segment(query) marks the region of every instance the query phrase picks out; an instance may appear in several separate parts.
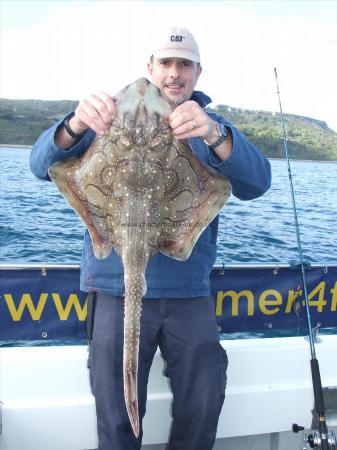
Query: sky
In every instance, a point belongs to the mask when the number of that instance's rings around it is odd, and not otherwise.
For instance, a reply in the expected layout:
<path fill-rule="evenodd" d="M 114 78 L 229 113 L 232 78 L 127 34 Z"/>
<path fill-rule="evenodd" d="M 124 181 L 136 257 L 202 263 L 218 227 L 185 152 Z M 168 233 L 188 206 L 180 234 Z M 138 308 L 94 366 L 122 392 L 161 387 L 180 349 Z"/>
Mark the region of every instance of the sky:
<path fill-rule="evenodd" d="M 337 132 L 337 0 L 324 1 L 297 0 L 175 1 L 163 1 L 67 0 L 0 0 L 1 39 L 0 48 L 0 96 L 5 98 L 66 99 L 79 100 L 90 94 L 104 91 L 113 95 L 126 85 L 147 74 L 147 62 L 151 54 L 155 37 L 164 26 L 186 26 L 194 35 L 199 45 L 203 70 L 197 86 L 213 99 L 212 106 L 223 104 L 241 108 L 270 111 L 279 111 L 274 72 L 277 67 L 283 109 L 285 113 L 304 115 L 327 122 L 328 126 Z"/>

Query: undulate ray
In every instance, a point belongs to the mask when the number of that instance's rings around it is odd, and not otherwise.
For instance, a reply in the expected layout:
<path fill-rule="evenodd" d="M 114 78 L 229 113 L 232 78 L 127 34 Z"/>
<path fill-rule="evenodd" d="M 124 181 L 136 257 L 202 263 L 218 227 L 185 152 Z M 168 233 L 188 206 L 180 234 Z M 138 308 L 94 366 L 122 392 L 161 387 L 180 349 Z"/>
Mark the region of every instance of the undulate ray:
<path fill-rule="evenodd" d="M 172 110 L 172 106 L 160 90 L 143 77 L 125 88 L 115 96 L 117 114 L 107 135 L 97 136 L 88 150 L 82 157 L 57 163 L 50 167 L 49 174 L 65 198 L 85 223 L 90 234 L 96 258 L 101 259 L 108 257 L 113 248 L 121 258 L 124 269 L 125 295 L 123 367 L 124 379 L 124 391 L 126 407 L 135 436 L 139 435 L 138 393 L 137 388 L 138 359 L 142 297 L 146 291 L 145 270 L 149 258 L 159 251 L 168 256 L 180 260 L 187 260 L 199 236 L 219 212 L 230 195 L 231 187 L 227 179 L 199 161 L 184 142 L 175 139 L 168 124 L 168 117 Z"/>

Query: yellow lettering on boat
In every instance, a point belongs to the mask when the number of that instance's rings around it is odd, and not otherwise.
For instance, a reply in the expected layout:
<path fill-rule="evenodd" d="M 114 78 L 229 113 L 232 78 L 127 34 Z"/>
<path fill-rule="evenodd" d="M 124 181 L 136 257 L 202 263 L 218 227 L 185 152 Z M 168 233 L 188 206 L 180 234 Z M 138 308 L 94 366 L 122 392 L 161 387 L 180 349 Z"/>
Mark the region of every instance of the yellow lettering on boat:
<path fill-rule="evenodd" d="M 324 298 L 325 290 L 325 282 L 322 281 L 311 291 L 308 297 L 309 302 L 309 306 L 316 306 L 317 308 L 317 312 L 321 312 L 323 311 L 323 307 L 327 304 L 327 302 Z M 313 300 L 314 296 L 317 295 L 317 300 Z"/>
<path fill-rule="evenodd" d="M 273 308 L 269 309 L 268 306 L 273 306 L 282 305 L 282 295 L 277 290 L 273 289 L 268 289 L 264 291 L 263 291 L 259 299 L 259 306 L 262 313 L 266 315 L 271 315 L 275 314 L 280 311 L 280 308 L 278 307 Z"/>
<path fill-rule="evenodd" d="M 217 295 L 216 304 L 216 316 L 222 316 L 223 306 L 223 300 L 227 297 L 231 298 L 232 304 L 232 316 L 238 316 L 239 312 L 239 299 L 242 297 L 246 297 L 247 301 L 247 310 L 248 316 L 254 316 L 254 297 L 253 293 L 249 290 L 244 290 L 237 292 L 233 290 L 227 291 L 218 291 Z"/>
<path fill-rule="evenodd" d="M 331 304 L 331 311 L 333 312 L 337 310 L 337 281 L 336 281 L 334 286 L 331 290 L 332 297 Z"/>
<path fill-rule="evenodd" d="M 47 293 L 41 293 L 36 307 L 35 306 L 32 299 L 30 294 L 26 293 L 23 294 L 19 303 L 18 307 L 16 307 L 15 303 L 11 294 L 4 294 L 4 297 L 7 304 L 8 309 L 13 320 L 14 321 L 20 321 L 22 317 L 24 310 L 27 308 L 30 314 L 31 318 L 35 321 L 41 320 L 40 319 L 45 306 L 48 295 Z"/>
<path fill-rule="evenodd" d="M 285 309 L 285 313 L 291 313 L 294 301 L 299 297 L 302 295 L 302 290 L 300 289 L 296 290 L 289 290 L 288 293 L 288 297 L 287 304 Z"/>
<path fill-rule="evenodd" d="M 60 320 L 64 321 L 68 319 L 71 309 L 74 307 L 79 321 L 85 321 L 87 316 L 87 299 L 82 308 L 78 298 L 77 294 L 70 294 L 64 308 L 59 293 L 51 293 L 52 297 L 54 301 L 56 309 L 58 313 Z"/>

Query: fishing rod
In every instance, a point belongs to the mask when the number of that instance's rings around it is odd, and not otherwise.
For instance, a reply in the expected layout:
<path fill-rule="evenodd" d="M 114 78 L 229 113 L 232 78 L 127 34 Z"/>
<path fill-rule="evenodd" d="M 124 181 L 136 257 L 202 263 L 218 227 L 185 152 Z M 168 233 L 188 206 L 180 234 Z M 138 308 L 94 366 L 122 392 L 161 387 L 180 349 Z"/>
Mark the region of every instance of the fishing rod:
<path fill-rule="evenodd" d="M 336 436 L 333 431 L 329 432 L 327 428 L 325 413 L 325 407 L 319 365 L 316 355 L 314 339 L 312 329 L 306 280 L 305 271 L 305 265 L 303 257 L 300 233 L 293 183 L 287 144 L 284 119 L 277 74 L 277 69 L 274 68 L 280 112 L 284 147 L 288 170 L 288 174 L 290 186 L 296 233 L 297 245 L 303 290 L 309 338 L 311 355 L 311 371 L 314 396 L 314 411 L 318 420 L 318 432 L 313 431 L 309 434 L 304 435 L 304 450 L 311 448 L 321 450 L 336 450 Z M 293 431 L 297 433 L 305 428 L 293 423 Z"/>

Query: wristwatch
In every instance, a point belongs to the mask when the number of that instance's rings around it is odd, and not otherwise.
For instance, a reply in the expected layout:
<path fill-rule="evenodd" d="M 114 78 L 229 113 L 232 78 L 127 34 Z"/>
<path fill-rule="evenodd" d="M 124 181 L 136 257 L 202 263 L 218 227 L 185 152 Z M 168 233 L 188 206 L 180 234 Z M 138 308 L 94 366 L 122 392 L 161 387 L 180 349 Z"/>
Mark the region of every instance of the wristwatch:
<path fill-rule="evenodd" d="M 217 121 L 216 126 L 217 130 L 219 134 L 219 136 L 217 140 L 213 143 L 211 144 L 205 140 L 204 141 L 210 148 L 214 150 L 216 148 L 220 145 L 227 139 L 228 135 L 228 130 L 224 124 L 222 123 L 218 123 Z"/>
<path fill-rule="evenodd" d="M 76 114 L 73 112 L 65 118 L 62 124 L 70 136 L 75 139 L 79 139 L 83 137 L 87 130 L 86 130 L 83 132 L 79 133 L 75 133 L 71 128 L 69 122 L 71 119 Z"/>

